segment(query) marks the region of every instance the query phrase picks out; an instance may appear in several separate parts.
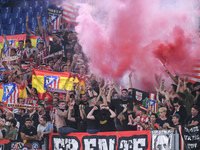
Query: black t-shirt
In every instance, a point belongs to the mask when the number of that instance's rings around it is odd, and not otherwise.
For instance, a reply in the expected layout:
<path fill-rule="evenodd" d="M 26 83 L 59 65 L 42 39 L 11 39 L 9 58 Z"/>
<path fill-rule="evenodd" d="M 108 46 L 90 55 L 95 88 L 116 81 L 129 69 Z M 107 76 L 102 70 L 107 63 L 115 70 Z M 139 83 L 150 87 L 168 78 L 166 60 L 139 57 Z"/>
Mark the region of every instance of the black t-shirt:
<path fill-rule="evenodd" d="M 156 121 L 156 124 L 157 122 L 159 126 L 163 128 L 165 123 L 169 123 L 170 127 L 171 126 L 173 125 L 172 121 L 168 119 L 164 120 L 161 120 L 159 117 Z"/>
<path fill-rule="evenodd" d="M 20 124 L 19 129 L 18 135 L 17 138 L 19 140 L 21 140 L 21 136 L 20 133 L 22 129 L 22 128 L 25 124 L 25 119 L 29 117 L 26 113 L 22 118 L 19 114 L 14 114 L 15 117 Z"/>
<path fill-rule="evenodd" d="M 99 129 L 99 123 L 95 120 L 87 119 L 87 129 Z M 93 109 L 93 105 L 92 107 L 87 107 L 85 108 L 85 112 L 86 116 L 87 116 L 89 112 Z M 100 110 L 95 110 L 93 114 L 95 116 L 98 112 Z"/>
<path fill-rule="evenodd" d="M 126 131 L 133 130 L 137 130 L 137 126 L 128 125 L 129 121 L 128 117 L 129 119 L 129 115 L 132 115 L 133 119 L 135 119 L 135 113 L 128 113 L 126 112 L 123 114 L 126 119 L 122 121 L 123 127 L 125 132 Z"/>
<path fill-rule="evenodd" d="M 111 112 L 110 114 L 109 110 L 103 110 L 104 112 L 103 114 L 102 111 L 97 111 L 99 112 L 94 115 L 95 119 L 95 122 L 96 120 L 99 124 L 100 130 L 103 131 L 116 131 L 114 123 L 112 118 L 110 118 Z"/>
<path fill-rule="evenodd" d="M 200 94 L 197 98 L 196 103 L 197 106 L 200 107 Z M 196 91 L 194 91 L 193 90 L 192 94 L 195 98 L 196 96 Z M 197 91 L 200 91 L 200 89 L 198 90 Z"/>
<path fill-rule="evenodd" d="M 65 53 L 65 57 L 68 52 L 74 53 L 74 47 L 76 43 L 76 41 L 70 42 L 67 41 L 64 46 L 66 47 L 64 47 Z"/>
<path fill-rule="evenodd" d="M 72 111 L 71 116 L 75 118 L 76 120 L 76 117 L 80 116 L 79 110 L 79 106 L 75 104 L 74 105 L 74 109 L 72 109 Z M 69 118 L 65 118 L 65 119 L 67 126 L 72 128 L 77 129 L 77 122 L 76 121 L 74 122 L 67 119 Z M 68 106 L 66 106 L 66 110 L 68 110 Z"/>
<path fill-rule="evenodd" d="M 23 126 L 24 124 L 25 126 L 25 119 L 29 117 L 26 113 L 22 118 L 21 115 L 17 114 L 14 114 L 15 117 L 20 124 L 20 128 L 19 126 L 20 130 Z"/>
<path fill-rule="evenodd" d="M 50 54 L 57 52 L 62 50 L 62 46 L 58 44 L 54 44 L 51 40 L 49 43 L 50 47 L 51 46 L 50 50 Z"/>
<path fill-rule="evenodd" d="M 185 123 L 185 122 L 187 115 L 187 111 L 185 107 L 186 106 L 181 105 L 179 111 L 176 111 L 176 113 L 180 115 L 180 117 L 179 122 L 184 125 Z"/>
<path fill-rule="evenodd" d="M 36 129 L 39 123 L 39 116 L 37 112 L 33 114 L 32 119 L 34 122 L 33 126 L 34 126 Z M 44 116 L 47 118 L 47 122 L 50 121 L 51 121 L 51 120 L 50 116 L 48 112 L 45 112 L 45 115 L 41 115 Z"/>
<path fill-rule="evenodd" d="M 31 128 L 29 129 L 24 125 L 22 128 L 21 132 L 25 134 L 26 135 L 30 136 L 37 135 L 37 131 L 35 127 L 31 126 Z"/>
<path fill-rule="evenodd" d="M 200 115 L 196 115 L 196 116 L 192 118 L 192 115 L 188 116 L 188 118 L 186 120 L 186 125 L 188 125 L 196 121 L 198 121 L 198 125 L 196 126 L 199 126 L 200 124 Z"/>
<path fill-rule="evenodd" d="M 129 103 L 133 103 L 133 100 L 132 99 L 128 99 L 125 101 L 121 99 L 112 99 L 111 102 L 110 107 L 114 112 L 116 109 L 116 115 L 118 116 Z M 116 119 L 116 122 L 119 126 L 120 124 L 120 123 L 119 119 Z"/>

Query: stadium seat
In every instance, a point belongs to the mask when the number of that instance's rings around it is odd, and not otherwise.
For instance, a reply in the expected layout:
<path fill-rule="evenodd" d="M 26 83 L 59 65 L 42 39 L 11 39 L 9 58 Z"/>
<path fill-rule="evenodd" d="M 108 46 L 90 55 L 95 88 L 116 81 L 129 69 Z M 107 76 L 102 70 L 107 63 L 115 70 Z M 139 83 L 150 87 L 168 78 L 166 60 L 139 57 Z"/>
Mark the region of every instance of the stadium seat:
<path fill-rule="evenodd" d="M 1 13 L 1 19 L 3 20 L 10 17 L 9 15 L 11 14 L 8 13 Z"/>
<path fill-rule="evenodd" d="M 37 1 L 31 1 L 30 6 L 31 7 L 35 8 L 40 6 L 40 3 Z"/>
<path fill-rule="evenodd" d="M 16 32 L 16 25 L 14 24 L 12 24 L 8 26 L 6 30 L 7 34 L 10 35 L 14 35 Z"/>
<path fill-rule="evenodd" d="M 25 22 L 24 18 L 18 18 L 16 22 L 17 26 L 20 24 L 25 23 Z"/>
<path fill-rule="evenodd" d="M 27 16 L 28 17 L 30 18 L 32 14 L 30 12 L 26 12 L 24 13 L 20 16 L 26 20 Z"/>
<path fill-rule="evenodd" d="M 33 12 L 33 8 L 31 7 L 25 7 L 24 10 L 24 12 L 28 13 L 27 12 L 33 13 L 31 12 Z"/>
<path fill-rule="evenodd" d="M 47 22 L 47 17 L 42 17 L 41 22 Z"/>
<path fill-rule="evenodd" d="M 26 31 L 26 27 L 25 23 L 20 24 L 22 25 L 17 26 L 17 33 L 19 34 L 27 32 Z"/>
<path fill-rule="evenodd" d="M 22 13 L 22 8 L 20 7 L 14 7 L 13 9 L 13 13 Z"/>
<path fill-rule="evenodd" d="M 11 7 L 4 7 L 1 9 L 1 13 L 10 13 L 11 11 Z"/>
<path fill-rule="evenodd" d="M 30 21 L 30 23 L 35 24 L 37 23 L 37 18 L 35 17 L 33 17 L 29 19 Z"/>
<path fill-rule="evenodd" d="M 42 7 L 36 7 L 35 10 L 35 12 L 40 12 L 41 14 L 44 10 L 44 8 Z"/>
<path fill-rule="evenodd" d="M 19 19 L 21 15 L 19 14 L 21 13 L 13 13 L 15 12 L 11 13 L 11 18 L 14 20 L 18 19 L 18 17 Z"/>
<path fill-rule="evenodd" d="M 42 5 L 42 7 L 47 8 L 50 6 L 50 2 L 48 1 L 43 2 L 45 3 L 41 3 Z"/>
<path fill-rule="evenodd" d="M 13 21 L 12 18 L 5 18 L 7 19 L 3 19 L 3 23 L 4 25 L 8 25 L 12 24 Z"/>
<path fill-rule="evenodd" d="M 35 29 L 37 25 L 36 23 L 32 23 L 30 26 L 30 29 L 33 31 L 35 31 Z"/>
<path fill-rule="evenodd" d="M 4 29 L 0 29 L 0 35 L 4 34 L 4 32 L 5 34 Z"/>
<path fill-rule="evenodd" d="M 29 7 L 29 2 L 27 1 L 21 1 L 20 6 L 25 8 L 28 7 Z"/>

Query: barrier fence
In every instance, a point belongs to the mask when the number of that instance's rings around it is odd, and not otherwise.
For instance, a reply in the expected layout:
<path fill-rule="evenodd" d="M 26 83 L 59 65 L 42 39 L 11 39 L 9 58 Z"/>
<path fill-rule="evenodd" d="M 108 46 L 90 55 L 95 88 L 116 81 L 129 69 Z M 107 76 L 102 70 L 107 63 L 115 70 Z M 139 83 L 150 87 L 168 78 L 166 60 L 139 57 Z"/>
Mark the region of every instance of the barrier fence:
<path fill-rule="evenodd" d="M 161 149 L 174 150 L 200 150 L 200 131 L 198 126 L 194 127 L 183 127 L 179 126 L 177 130 L 158 130 L 130 131 L 108 132 L 101 132 L 94 134 L 90 134 L 85 132 L 68 134 L 67 136 L 61 136 L 56 133 L 51 134 L 47 137 L 45 137 L 43 141 L 36 141 L 38 140 L 30 141 L 25 141 L 27 140 L 20 141 L 0 140 L 0 150 L 4 150 L 13 149 L 13 150 L 20 149 L 24 150 L 31 149 L 37 150 L 41 149 L 46 150 L 137 150 L 157 150 Z"/>

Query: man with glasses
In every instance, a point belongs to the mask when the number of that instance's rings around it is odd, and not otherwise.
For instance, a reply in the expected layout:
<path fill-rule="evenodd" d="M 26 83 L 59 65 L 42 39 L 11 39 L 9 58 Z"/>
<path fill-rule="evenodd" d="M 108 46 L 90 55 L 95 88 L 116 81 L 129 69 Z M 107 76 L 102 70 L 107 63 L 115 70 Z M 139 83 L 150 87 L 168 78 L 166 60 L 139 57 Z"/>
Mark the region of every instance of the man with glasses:
<path fill-rule="evenodd" d="M 24 41 L 23 40 L 19 40 L 18 45 L 20 47 L 15 47 L 9 44 L 8 40 L 7 39 L 5 34 L 2 35 L 5 40 L 7 47 L 11 49 L 16 49 L 17 53 L 17 54 L 20 58 L 21 60 L 19 61 L 23 62 L 27 60 L 28 59 L 28 55 L 27 51 L 23 48 L 24 46 Z"/>
<path fill-rule="evenodd" d="M 172 114 L 179 114 L 180 118 L 179 122 L 183 125 L 184 125 L 185 120 L 187 116 L 187 112 L 185 106 L 181 105 L 180 100 L 176 97 L 175 96 L 173 104 L 174 106 L 174 113 Z"/>
<path fill-rule="evenodd" d="M 133 99 L 130 99 L 128 95 L 128 90 L 126 89 L 122 89 L 121 94 L 121 99 L 112 99 L 111 102 L 110 108 L 115 112 L 116 109 L 116 115 L 118 116 L 124 109 L 125 108 L 126 108 L 128 104 L 133 103 Z M 119 119 L 116 119 L 116 129 L 119 131 L 123 131 L 125 130 L 123 126 L 121 124 Z"/>

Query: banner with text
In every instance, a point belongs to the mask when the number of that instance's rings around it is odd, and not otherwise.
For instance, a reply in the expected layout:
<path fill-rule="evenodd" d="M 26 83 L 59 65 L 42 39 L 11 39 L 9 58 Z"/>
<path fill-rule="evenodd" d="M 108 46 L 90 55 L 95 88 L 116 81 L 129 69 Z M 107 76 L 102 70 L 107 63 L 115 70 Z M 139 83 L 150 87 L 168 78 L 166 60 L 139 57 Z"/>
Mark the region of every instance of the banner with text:
<path fill-rule="evenodd" d="M 21 141 L 23 140 L 12 141 L 4 139 L 5 140 L 0 140 L 0 150 L 30 150 L 28 149 L 37 150 L 42 150 L 42 146 L 41 141 L 33 140 L 35 141 L 29 141 L 25 140 Z"/>
<path fill-rule="evenodd" d="M 183 127 L 182 129 L 182 134 L 184 142 L 185 150 L 200 150 L 200 128 L 199 126 L 195 126 L 193 127 Z M 179 129 L 180 133 L 181 133 L 181 132 Z"/>
<path fill-rule="evenodd" d="M 117 150 L 115 149 L 122 150 L 128 150 L 132 149 L 137 150 L 150 150 L 151 146 L 151 136 L 150 131 L 146 130 L 145 131 L 141 131 L 115 132 L 100 132 L 96 134 L 82 133 L 73 133 L 69 134 L 66 136 L 61 136 L 58 134 L 51 134 L 49 137 L 49 150 L 64 150 L 68 149 L 79 150 Z"/>

